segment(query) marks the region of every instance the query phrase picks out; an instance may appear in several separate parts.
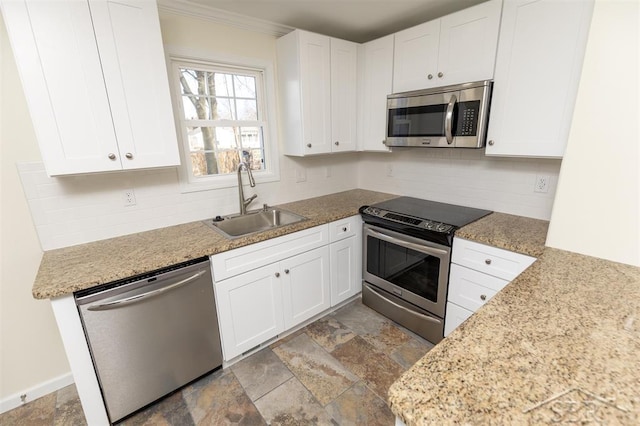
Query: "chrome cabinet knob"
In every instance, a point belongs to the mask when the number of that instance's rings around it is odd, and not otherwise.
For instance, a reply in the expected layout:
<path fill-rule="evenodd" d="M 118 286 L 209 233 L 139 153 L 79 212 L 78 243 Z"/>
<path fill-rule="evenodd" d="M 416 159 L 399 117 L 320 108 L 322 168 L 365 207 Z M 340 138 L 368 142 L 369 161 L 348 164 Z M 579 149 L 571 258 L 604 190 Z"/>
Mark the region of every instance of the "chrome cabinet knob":
<path fill-rule="evenodd" d="M 382 144 L 384 145 L 385 144 L 385 140 L 382 140 Z"/>
<path fill-rule="evenodd" d="M 116 155 L 114 153 L 110 153 L 109 152 L 108 157 L 110 160 L 114 160 L 116 159 Z"/>
<path fill-rule="evenodd" d="M 441 78 L 443 77 L 443 73 L 442 72 L 438 72 L 438 77 Z"/>
<path fill-rule="evenodd" d="M 313 147 L 312 146 L 311 142 L 310 144 L 309 142 L 306 146 L 309 148 Z"/>
<path fill-rule="evenodd" d="M 276 278 L 279 278 L 280 277 L 280 273 L 278 272 L 276 272 L 275 275 Z"/>
<path fill-rule="evenodd" d="M 290 270 L 289 272 L 289 269 L 286 269 L 284 270 L 285 274 L 289 274 Z"/>
<path fill-rule="evenodd" d="M 334 143 L 337 147 L 339 145 L 339 141 L 335 141 Z"/>
<path fill-rule="evenodd" d="M 485 296 L 487 295 L 482 294 L 481 296 L 480 294 L 480 299 L 483 301 L 485 301 L 487 297 Z"/>
<path fill-rule="evenodd" d="M 342 230 L 343 232 L 347 232 L 347 227 L 343 227 Z"/>
<path fill-rule="evenodd" d="M 433 75 L 432 74 L 428 74 L 428 76 L 427 76 L 429 80 L 433 79 Z"/>
<path fill-rule="evenodd" d="M 492 262 L 491 259 L 486 259 L 485 262 L 487 265 L 491 265 Z"/>
<path fill-rule="evenodd" d="M 493 140 L 489 140 L 488 143 L 488 145 L 492 146 L 494 145 L 494 141 Z"/>
<path fill-rule="evenodd" d="M 133 158 L 133 154 L 129 152 L 125 154 L 125 156 L 127 159 L 131 159 Z"/>

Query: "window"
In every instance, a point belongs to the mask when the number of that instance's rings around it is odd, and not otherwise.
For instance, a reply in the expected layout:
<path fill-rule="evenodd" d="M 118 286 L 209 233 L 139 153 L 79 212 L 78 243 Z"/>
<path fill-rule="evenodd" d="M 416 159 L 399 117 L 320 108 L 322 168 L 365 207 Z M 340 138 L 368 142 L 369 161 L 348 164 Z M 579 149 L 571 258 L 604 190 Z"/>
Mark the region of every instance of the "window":
<path fill-rule="evenodd" d="M 236 185 L 235 175 L 240 161 L 248 164 L 258 182 L 277 180 L 277 153 L 270 133 L 276 127 L 267 120 L 266 101 L 265 67 L 248 67 L 176 58 L 172 58 L 174 99 L 176 106 L 178 129 L 182 142 L 183 165 L 180 172 L 183 190 L 188 191 L 225 187 Z"/>

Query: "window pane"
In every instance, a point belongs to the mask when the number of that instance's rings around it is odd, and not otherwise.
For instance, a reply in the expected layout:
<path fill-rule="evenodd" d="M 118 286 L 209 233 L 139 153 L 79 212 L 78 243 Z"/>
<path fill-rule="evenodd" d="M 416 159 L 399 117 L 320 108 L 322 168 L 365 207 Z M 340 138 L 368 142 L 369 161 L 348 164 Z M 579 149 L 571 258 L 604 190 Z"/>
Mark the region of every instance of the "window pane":
<path fill-rule="evenodd" d="M 258 170 L 265 170 L 264 161 L 264 155 L 262 149 L 247 149 L 243 151 L 243 157 L 250 166 L 251 170 L 255 171 Z"/>
<path fill-rule="evenodd" d="M 234 75 L 235 91 L 235 97 L 249 98 L 256 99 L 256 90 L 255 77 L 239 75 Z"/>
<path fill-rule="evenodd" d="M 237 143 L 239 131 L 239 128 L 233 127 L 216 127 L 215 130 L 216 142 L 216 146 L 219 150 L 230 149 L 237 149 L 238 145 Z"/>
<path fill-rule="evenodd" d="M 234 103 L 233 99 L 223 98 L 215 98 L 210 100 L 211 104 L 211 108 L 212 114 L 211 119 L 216 120 L 220 120 L 224 119 L 229 120 L 235 120 L 235 112 Z"/>
<path fill-rule="evenodd" d="M 258 119 L 257 108 L 257 104 L 255 100 L 250 100 L 238 99 L 236 100 L 237 110 L 237 120 L 250 120 L 257 121 Z"/>
<path fill-rule="evenodd" d="M 210 175 L 218 174 L 218 168 L 216 160 L 215 153 L 211 152 L 200 151 L 200 152 L 191 153 L 192 170 L 193 176 L 198 177 Z"/>
<path fill-rule="evenodd" d="M 181 94 L 187 94 L 198 93 L 198 85 L 196 75 L 197 71 L 183 68 L 180 68 L 180 74 Z"/>
<path fill-rule="evenodd" d="M 183 104 L 185 116 L 185 119 L 210 119 L 208 102 L 207 98 L 187 95 L 188 96 L 183 96 Z"/>
<path fill-rule="evenodd" d="M 231 74 L 215 73 L 215 88 L 214 92 L 211 92 L 211 95 L 218 96 L 233 97 L 233 87 L 232 76 Z"/>
<path fill-rule="evenodd" d="M 262 138 L 261 129 L 258 127 L 242 127 L 240 131 L 241 140 L 241 144 L 243 148 L 262 148 Z"/>

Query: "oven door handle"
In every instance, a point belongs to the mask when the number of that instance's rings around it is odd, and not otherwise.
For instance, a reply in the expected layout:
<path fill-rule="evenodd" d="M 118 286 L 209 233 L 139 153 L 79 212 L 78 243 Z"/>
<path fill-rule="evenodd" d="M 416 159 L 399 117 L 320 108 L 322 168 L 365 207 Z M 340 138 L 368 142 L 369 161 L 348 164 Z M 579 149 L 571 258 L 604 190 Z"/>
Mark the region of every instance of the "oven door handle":
<path fill-rule="evenodd" d="M 384 234 L 373 230 L 368 228 L 367 232 L 376 238 L 395 244 L 405 247 L 413 249 L 417 251 L 422 252 L 426 254 L 431 254 L 437 256 L 447 256 L 448 252 L 444 250 L 430 247 L 409 242 L 393 237 Z"/>
<path fill-rule="evenodd" d="M 441 323 L 441 321 L 416 311 L 407 308 L 401 305 L 386 297 L 372 286 L 368 286 L 369 290 L 370 290 L 378 297 L 384 299 L 384 301 L 412 315 L 417 316 L 426 320 L 432 322 L 439 324 Z"/>
<path fill-rule="evenodd" d="M 453 142 L 452 126 L 453 122 L 453 114 L 455 105 L 457 101 L 457 97 L 452 94 L 450 100 L 447 106 L 445 118 L 445 134 L 446 140 L 448 144 L 452 144 Z"/>

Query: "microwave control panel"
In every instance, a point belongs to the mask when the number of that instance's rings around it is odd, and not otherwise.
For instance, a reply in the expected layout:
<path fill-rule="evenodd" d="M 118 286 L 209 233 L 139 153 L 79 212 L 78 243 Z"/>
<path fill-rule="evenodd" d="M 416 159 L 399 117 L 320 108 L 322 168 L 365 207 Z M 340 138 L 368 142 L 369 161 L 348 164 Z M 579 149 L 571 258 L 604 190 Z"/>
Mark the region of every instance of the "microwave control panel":
<path fill-rule="evenodd" d="M 469 101 L 467 102 L 460 102 L 458 105 L 458 117 L 456 130 L 456 136 L 477 136 L 478 118 L 480 105 L 480 101 Z"/>

